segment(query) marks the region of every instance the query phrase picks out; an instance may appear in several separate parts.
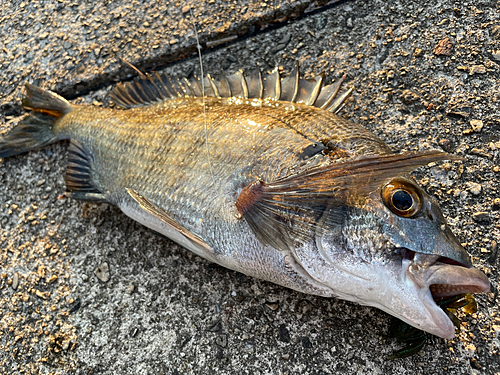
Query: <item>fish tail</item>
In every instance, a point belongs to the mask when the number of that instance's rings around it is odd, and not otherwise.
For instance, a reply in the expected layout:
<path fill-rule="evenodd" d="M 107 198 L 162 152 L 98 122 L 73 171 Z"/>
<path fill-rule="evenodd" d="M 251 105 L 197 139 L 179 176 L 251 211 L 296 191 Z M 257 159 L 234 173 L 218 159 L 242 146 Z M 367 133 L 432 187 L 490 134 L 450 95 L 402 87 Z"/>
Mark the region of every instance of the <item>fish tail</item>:
<path fill-rule="evenodd" d="M 61 139 L 57 134 L 56 126 L 60 119 L 72 110 L 71 104 L 60 96 L 50 91 L 42 89 L 33 85 L 26 83 L 26 95 L 23 99 L 22 103 L 24 108 L 32 111 L 32 113 L 11 130 L 7 135 L 0 139 L 0 158 L 4 158 L 22 153 L 51 144 Z"/>

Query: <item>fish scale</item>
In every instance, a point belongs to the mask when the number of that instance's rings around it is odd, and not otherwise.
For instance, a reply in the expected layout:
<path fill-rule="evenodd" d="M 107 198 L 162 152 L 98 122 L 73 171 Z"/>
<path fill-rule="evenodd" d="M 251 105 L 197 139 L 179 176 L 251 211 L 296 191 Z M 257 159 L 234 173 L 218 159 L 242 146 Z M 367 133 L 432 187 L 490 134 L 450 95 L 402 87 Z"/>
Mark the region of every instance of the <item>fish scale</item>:
<path fill-rule="evenodd" d="M 278 72 L 245 74 L 238 72 L 229 77 L 204 78 L 210 97 L 200 98 L 200 79 L 180 79 L 154 74 L 116 87 L 110 95 L 122 109 L 72 105 L 57 95 L 28 84 L 24 106 L 33 112 L 0 141 L 0 157 L 7 157 L 66 138 L 70 139 L 66 183 L 69 196 L 77 199 L 106 202 L 117 205 L 126 215 L 173 240 L 200 256 L 229 268 L 303 292 L 328 297 L 338 297 L 379 308 L 415 327 L 446 338 L 454 337 L 454 326 L 448 315 L 436 304 L 435 299 L 462 294 L 489 291 L 489 281 L 483 273 L 473 267 L 469 256 L 448 227 L 436 201 L 414 182 L 404 177 L 417 167 L 444 160 L 457 160 L 455 156 L 432 150 L 395 154 L 376 136 L 336 114 L 352 90 L 338 92 L 345 77 L 333 85 L 323 86 L 324 74 L 310 80 L 300 79 L 298 69 L 282 80 Z"/>
<path fill-rule="evenodd" d="M 207 119 L 202 114 L 199 99 L 191 99 L 192 105 L 162 104 L 133 110 L 129 114 L 119 110 L 109 110 L 97 113 L 85 107 L 76 109 L 57 125 L 61 132 L 83 143 L 93 152 L 98 189 L 111 193 L 109 199 L 113 204 L 120 199 L 113 196 L 125 186 L 155 194 L 151 198 L 168 208 L 173 216 L 177 210 L 176 201 L 184 198 L 183 189 L 189 189 L 190 185 L 182 186 L 190 180 L 193 187 L 204 186 L 206 194 L 198 190 L 198 196 L 190 194 L 190 199 L 202 201 L 220 191 L 232 193 L 234 182 L 229 178 L 237 174 L 245 184 L 259 177 L 271 181 L 285 175 L 292 165 L 298 171 L 310 166 L 330 162 L 330 158 L 321 155 L 300 166 L 303 161 L 298 159 L 296 151 L 307 147 L 311 141 L 303 137 L 293 126 L 299 116 L 287 116 L 289 106 L 274 102 L 272 107 L 256 108 L 252 105 L 235 103 L 219 100 L 207 104 Z M 206 140 L 205 123 L 208 123 L 209 157 L 203 145 Z M 311 137 L 319 133 L 327 134 L 327 129 L 318 125 Z M 209 173 L 208 162 L 216 172 L 217 181 L 213 181 Z M 253 171 L 246 168 L 249 160 L 255 160 Z M 261 160 L 273 163 L 273 169 L 267 168 Z M 321 111 L 329 117 L 339 118 L 338 116 Z M 374 149 L 379 143 L 366 143 Z M 300 112 L 301 105 L 295 105 L 295 112 Z M 316 115 L 316 122 L 321 123 L 321 116 Z M 339 121 L 341 133 L 344 121 Z M 258 132 L 259 137 L 247 136 Z M 276 116 L 285 120 L 275 122 Z M 181 104 L 189 99 L 180 99 Z M 184 206 L 178 210 L 187 211 Z M 246 122 L 244 131 L 242 122 Z M 192 212 L 184 214 L 190 216 Z"/>

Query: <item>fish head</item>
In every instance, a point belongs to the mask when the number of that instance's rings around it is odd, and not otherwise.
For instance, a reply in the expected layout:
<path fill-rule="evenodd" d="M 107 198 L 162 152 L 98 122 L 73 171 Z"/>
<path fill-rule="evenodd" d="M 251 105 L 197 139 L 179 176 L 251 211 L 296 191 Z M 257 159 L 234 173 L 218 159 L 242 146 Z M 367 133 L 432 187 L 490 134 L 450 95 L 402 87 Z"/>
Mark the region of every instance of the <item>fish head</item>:
<path fill-rule="evenodd" d="M 379 308 L 415 327 L 446 339 L 452 339 L 455 334 L 454 325 L 442 308 L 436 304 L 435 299 L 466 293 L 477 293 L 490 291 L 489 281 L 483 273 L 473 267 L 469 256 L 448 226 L 435 199 L 426 194 L 417 184 L 407 179 L 395 178 L 367 196 L 362 203 L 342 209 L 342 224 L 326 235 L 317 235 L 314 244 L 310 244 L 307 250 L 299 249 L 296 253 L 303 267 L 314 279 L 331 288 L 338 297 Z"/>

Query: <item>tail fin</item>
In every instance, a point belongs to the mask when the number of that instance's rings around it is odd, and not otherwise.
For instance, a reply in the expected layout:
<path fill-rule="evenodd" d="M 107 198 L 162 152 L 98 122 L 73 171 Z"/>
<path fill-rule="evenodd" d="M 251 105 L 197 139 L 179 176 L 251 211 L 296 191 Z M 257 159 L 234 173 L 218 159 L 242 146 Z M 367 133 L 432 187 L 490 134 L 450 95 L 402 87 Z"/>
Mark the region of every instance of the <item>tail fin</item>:
<path fill-rule="evenodd" d="M 31 115 L 24 119 L 4 137 L 0 139 L 0 158 L 4 158 L 26 152 L 52 143 L 58 140 L 54 127 L 58 120 L 71 111 L 71 104 L 60 96 L 50 91 L 45 90 L 30 84 L 26 83 L 26 95 L 22 102 L 24 108 L 33 111 Z"/>

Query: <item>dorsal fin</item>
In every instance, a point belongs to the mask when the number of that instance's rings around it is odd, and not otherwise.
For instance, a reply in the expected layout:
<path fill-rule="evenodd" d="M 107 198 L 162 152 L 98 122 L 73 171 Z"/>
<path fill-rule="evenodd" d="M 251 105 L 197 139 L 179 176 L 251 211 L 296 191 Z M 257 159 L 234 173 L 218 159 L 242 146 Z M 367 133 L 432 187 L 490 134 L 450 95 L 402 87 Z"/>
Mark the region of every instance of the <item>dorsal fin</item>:
<path fill-rule="evenodd" d="M 324 73 L 312 79 L 300 79 L 300 72 L 297 65 L 294 70 L 283 79 L 276 67 L 271 73 L 262 74 L 258 69 L 247 74 L 240 70 L 231 75 L 221 74 L 215 77 L 208 75 L 204 78 L 205 95 L 220 98 L 235 97 L 265 99 L 269 99 L 300 103 L 325 109 L 332 112 L 338 112 L 352 92 L 352 88 L 339 94 L 341 86 L 345 80 L 346 75 L 333 84 L 323 87 Z M 114 102 L 121 107 L 129 108 L 149 105 L 161 101 L 185 97 L 202 97 L 201 80 L 197 77 L 185 78 L 181 79 L 154 72 L 131 82 L 117 84 L 110 94 Z"/>

